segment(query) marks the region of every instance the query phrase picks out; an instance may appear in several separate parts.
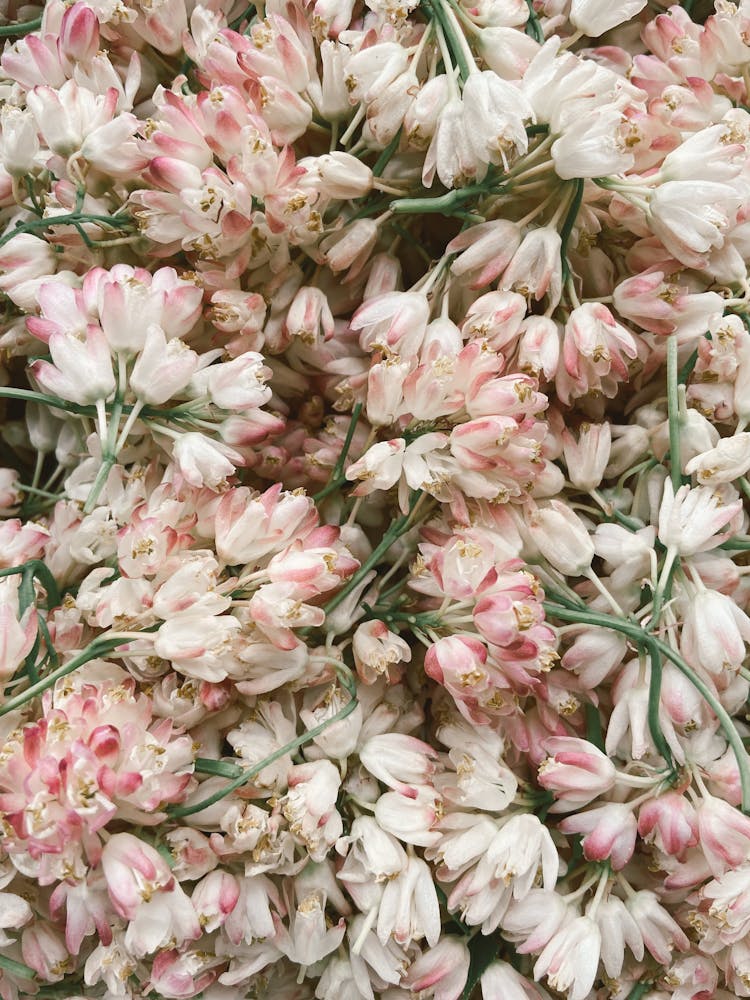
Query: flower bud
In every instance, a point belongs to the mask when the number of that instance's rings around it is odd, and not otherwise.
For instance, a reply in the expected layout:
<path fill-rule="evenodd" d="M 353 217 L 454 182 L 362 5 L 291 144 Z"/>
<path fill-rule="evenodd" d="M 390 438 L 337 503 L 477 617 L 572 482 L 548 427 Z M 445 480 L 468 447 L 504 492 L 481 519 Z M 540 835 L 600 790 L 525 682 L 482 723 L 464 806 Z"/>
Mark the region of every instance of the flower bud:
<path fill-rule="evenodd" d="M 590 567 L 594 554 L 594 546 L 589 534 L 580 518 L 565 504 L 556 500 L 551 500 L 543 507 L 538 507 L 530 513 L 527 523 L 532 540 L 546 560 L 556 569 L 567 576 L 576 577 L 584 574 Z"/>
<path fill-rule="evenodd" d="M 572 737 L 551 737 L 543 744 L 549 755 L 539 767 L 538 780 L 543 787 L 553 792 L 557 800 L 551 811 L 564 812 L 586 804 L 612 788 L 615 782 L 616 770 L 611 760 L 593 744 L 585 740 Z"/>
<path fill-rule="evenodd" d="M 356 157 L 343 151 L 336 151 L 316 157 L 304 158 L 298 164 L 320 180 L 321 191 L 324 196 L 339 200 L 351 200 L 367 195 L 372 187 L 373 177 L 371 168 Z"/>
<path fill-rule="evenodd" d="M 695 474 L 699 484 L 714 486 L 732 481 L 746 474 L 750 466 L 750 432 L 742 432 L 722 439 L 712 449 L 694 457 L 686 464 L 685 471 L 690 475 Z"/>
<path fill-rule="evenodd" d="M 563 433 L 563 447 L 569 480 L 579 489 L 588 493 L 597 487 L 601 482 L 609 457 L 611 442 L 610 424 L 595 424 L 583 423 L 580 428 L 577 442 L 567 427 Z"/>
<path fill-rule="evenodd" d="M 12 176 L 21 176 L 28 173 L 33 169 L 35 157 L 39 147 L 36 124 L 32 115 L 29 111 L 6 104 L 0 110 L 0 123 L 2 127 L 2 164 Z"/>

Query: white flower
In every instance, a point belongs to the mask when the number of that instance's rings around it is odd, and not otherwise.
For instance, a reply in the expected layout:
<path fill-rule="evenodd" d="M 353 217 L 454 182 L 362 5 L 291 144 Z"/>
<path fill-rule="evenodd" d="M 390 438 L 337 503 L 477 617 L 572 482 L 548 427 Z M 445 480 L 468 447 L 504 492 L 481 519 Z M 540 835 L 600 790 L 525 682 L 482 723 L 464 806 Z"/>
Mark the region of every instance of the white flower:
<path fill-rule="evenodd" d="M 645 7 L 647 0 L 607 0 L 606 4 L 598 0 L 572 0 L 570 14 L 571 23 L 579 30 L 591 37 L 598 37 L 613 28 L 631 19 Z"/>
<path fill-rule="evenodd" d="M 555 934 L 543 950 L 534 967 L 534 979 L 539 980 L 546 975 L 548 984 L 552 989 L 567 993 L 568 1000 L 586 1000 L 593 986 L 599 963 L 602 939 L 598 925 L 587 916 L 580 916 L 570 920 Z"/>

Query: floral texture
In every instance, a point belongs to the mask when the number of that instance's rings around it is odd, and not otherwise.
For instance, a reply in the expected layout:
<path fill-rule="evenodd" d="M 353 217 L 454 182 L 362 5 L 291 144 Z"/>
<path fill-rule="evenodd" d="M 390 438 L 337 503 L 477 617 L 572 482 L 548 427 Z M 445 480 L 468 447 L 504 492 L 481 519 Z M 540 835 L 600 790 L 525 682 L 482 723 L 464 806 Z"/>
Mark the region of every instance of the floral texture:
<path fill-rule="evenodd" d="M 750 996 L 750 585 L 750 211 L 750 1 L 740 0 L 333 0 L 7 0 L 0 20 L 0 1000 L 252 1000 L 724 1000 Z"/>

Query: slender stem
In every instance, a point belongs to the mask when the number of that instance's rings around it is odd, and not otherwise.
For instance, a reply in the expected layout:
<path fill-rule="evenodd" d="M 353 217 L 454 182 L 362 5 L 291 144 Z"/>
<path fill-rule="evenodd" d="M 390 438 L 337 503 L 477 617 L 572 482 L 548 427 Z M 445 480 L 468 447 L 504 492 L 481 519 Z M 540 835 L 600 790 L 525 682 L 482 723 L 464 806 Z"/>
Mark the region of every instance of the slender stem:
<path fill-rule="evenodd" d="M 180 818 L 198 813 L 220 801 L 255 777 L 264 769 L 288 754 L 312 741 L 328 729 L 331 725 L 348 717 L 357 706 L 356 689 L 352 680 L 344 675 L 340 678 L 350 695 L 350 701 L 332 717 L 286 744 L 250 768 L 244 770 L 223 788 L 202 800 L 188 805 L 168 808 L 167 813 L 173 818 Z M 207 761 L 201 758 L 201 767 L 205 768 Z"/>
<path fill-rule="evenodd" d="M 0 953 L 0 968 L 4 969 L 15 976 L 25 980 L 36 980 L 36 974 L 29 966 L 5 956 Z"/>
<path fill-rule="evenodd" d="M 0 38 L 15 37 L 19 37 L 28 34 L 37 30 L 41 27 L 42 21 L 42 16 L 36 18 L 25 22 L 16 22 L 6 25 L 0 26 Z"/>
<path fill-rule="evenodd" d="M 195 763 L 195 772 L 202 773 L 234 779 L 244 773 L 242 768 L 235 764 L 229 762 L 213 760 L 208 758 L 196 758 Z"/>
<path fill-rule="evenodd" d="M 580 622 L 611 629 L 623 633 L 641 645 L 650 646 L 675 665 L 697 690 L 712 709 L 736 758 L 741 786 L 742 804 L 742 811 L 750 815 L 750 759 L 732 719 L 715 694 L 695 671 L 666 643 L 656 637 L 651 635 L 634 622 L 587 610 L 571 609 L 544 601 L 545 612 L 551 616 L 570 622 Z"/>
<path fill-rule="evenodd" d="M 349 581 L 344 588 L 329 601 L 324 607 L 325 613 L 329 614 L 344 601 L 349 594 L 356 588 L 369 571 L 375 567 L 397 539 L 411 528 L 411 519 L 419 500 L 415 501 L 409 512 L 393 522 L 380 543 Z"/>
<path fill-rule="evenodd" d="M 560 232 L 561 240 L 561 255 L 563 284 L 567 282 L 571 275 L 567 254 L 567 250 L 570 237 L 582 204 L 584 189 L 584 179 L 575 179 L 575 187 L 571 203 Z"/>
<path fill-rule="evenodd" d="M 656 749 L 669 765 L 673 775 L 676 774 L 676 766 L 671 751 L 662 731 L 659 717 L 661 702 L 662 670 L 662 661 L 658 649 L 649 638 L 645 644 L 649 652 L 650 658 L 650 671 L 648 701 L 648 724 L 650 733 Z"/>
<path fill-rule="evenodd" d="M 84 514 L 90 513 L 93 509 L 112 469 L 116 461 L 118 450 L 117 436 L 119 429 L 119 424 L 123 409 L 122 402 L 122 386 L 119 386 L 113 406 L 106 442 L 102 440 L 102 462 L 83 509 Z M 121 366 L 120 377 L 120 382 L 123 382 L 123 371 Z"/>
<path fill-rule="evenodd" d="M 18 399 L 30 402 L 36 402 L 57 409 L 82 415 L 95 416 L 96 412 L 95 407 L 77 404 L 49 395 L 30 390 L 2 387 L 0 391 L 0 398 Z"/>
<path fill-rule="evenodd" d="M 17 574 L 25 575 L 28 569 L 32 571 L 32 576 L 37 576 L 42 584 L 48 596 L 48 608 L 59 606 L 60 600 L 60 596 L 57 584 L 52 574 L 46 565 L 42 560 L 31 560 L 17 566 L 0 570 L 0 578 Z"/>
<path fill-rule="evenodd" d="M 542 45 L 544 41 L 544 36 L 542 28 L 533 6 L 533 0 L 526 0 L 528 8 L 529 14 L 525 27 L 525 33 Z"/>
<path fill-rule="evenodd" d="M 32 233 L 38 230 L 44 230 L 63 225 L 71 225 L 78 228 L 80 236 L 86 237 L 80 228 L 83 223 L 93 223 L 100 227 L 109 226 L 115 229 L 132 227 L 132 220 L 128 217 L 116 218 L 112 216 L 103 216 L 84 213 L 77 210 L 63 215 L 46 217 L 19 224 L 0 238 L 0 248 L 17 235 L 27 233 Z"/>
<path fill-rule="evenodd" d="M 459 71 L 462 81 L 466 80 L 471 72 L 471 67 L 466 55 L 465 47 L 468 48 L 465 38 L 459 28 L 457 33 L 455 22 L 455 18 L 449 18 L 450 9 L 443 9 L 442 0 L 422 0 L 422 6 L 430 11 L 442 30 L 449 45 Z M 448 66 L 445 71 L 450 71 Z"/>
<path fill-rule="evenodd" d="M 665 599 L 669 594 L 671 590 L 672 575 L 674 570 L 675 562 L 678 554 L 676 549 L 668 547 L 664 562 L 655 588 L 652 613 L 651 618 L 651 629 L 655 628 L 658 624 L 662 607 Z"/>
<path fill-rule="evenodd" d="M 343 470 L 363 407 L 362 403 L 357 403 L 353 408 L 350 422 L 340 455 L 337 460 L 327 485 L 313 497 L 316 503 L 332 493 L 347 481 L 343 475 Z"/>
<path fill-rule="evenodd" d="M 670 475 L 675 494 L 682 484 L 682 470 L 680 452 L 680 413 L 678 387 L 678 343 L 675 335 L 670 335 L 667 342 L 667 395 L 670 449 Z"/>
<path fill-rule="evenodd" d="M 229 22 L 228 27 L 232 30 L 237 30 L 242 22 L 247 19 L 256 12 L 256 3 L 251 3 L 245 8 L 241 14 L 230 22 Z"/>
<path fill-rule="evenodd" d="M 377 177 L 381 176 L 391 158 L 396 151 L 400 141 L 402 129 L 400 127 L 396 134 L 387 146 L 383 150 L 378 157 L 372 169 L 373 176 Z"/>
<path fill-rule="evenodd" d="M 34 684 L 18 695 L 10 699 L 0 707 L 0 717 L 19 708 L 51 687 L 61 678 L 73 672 L 86 663 L 113 650 L 118 646 L 130 641 L 131 637 L 96 638 L 88 647 L 75 657 Z"/>

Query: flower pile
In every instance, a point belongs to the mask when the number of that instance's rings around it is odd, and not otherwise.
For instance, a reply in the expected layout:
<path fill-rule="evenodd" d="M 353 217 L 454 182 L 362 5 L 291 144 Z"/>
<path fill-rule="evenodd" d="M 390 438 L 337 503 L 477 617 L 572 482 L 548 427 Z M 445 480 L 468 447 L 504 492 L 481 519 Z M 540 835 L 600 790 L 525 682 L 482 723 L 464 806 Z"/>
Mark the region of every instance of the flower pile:
<path fill-rule="evenodd" d="M 750 996 L 750 520 L 750 2 L 611 0 L 82 0 L 11 1 L 0 24 L 0 997 L 244 1000 L 723 1000 Z"/>

